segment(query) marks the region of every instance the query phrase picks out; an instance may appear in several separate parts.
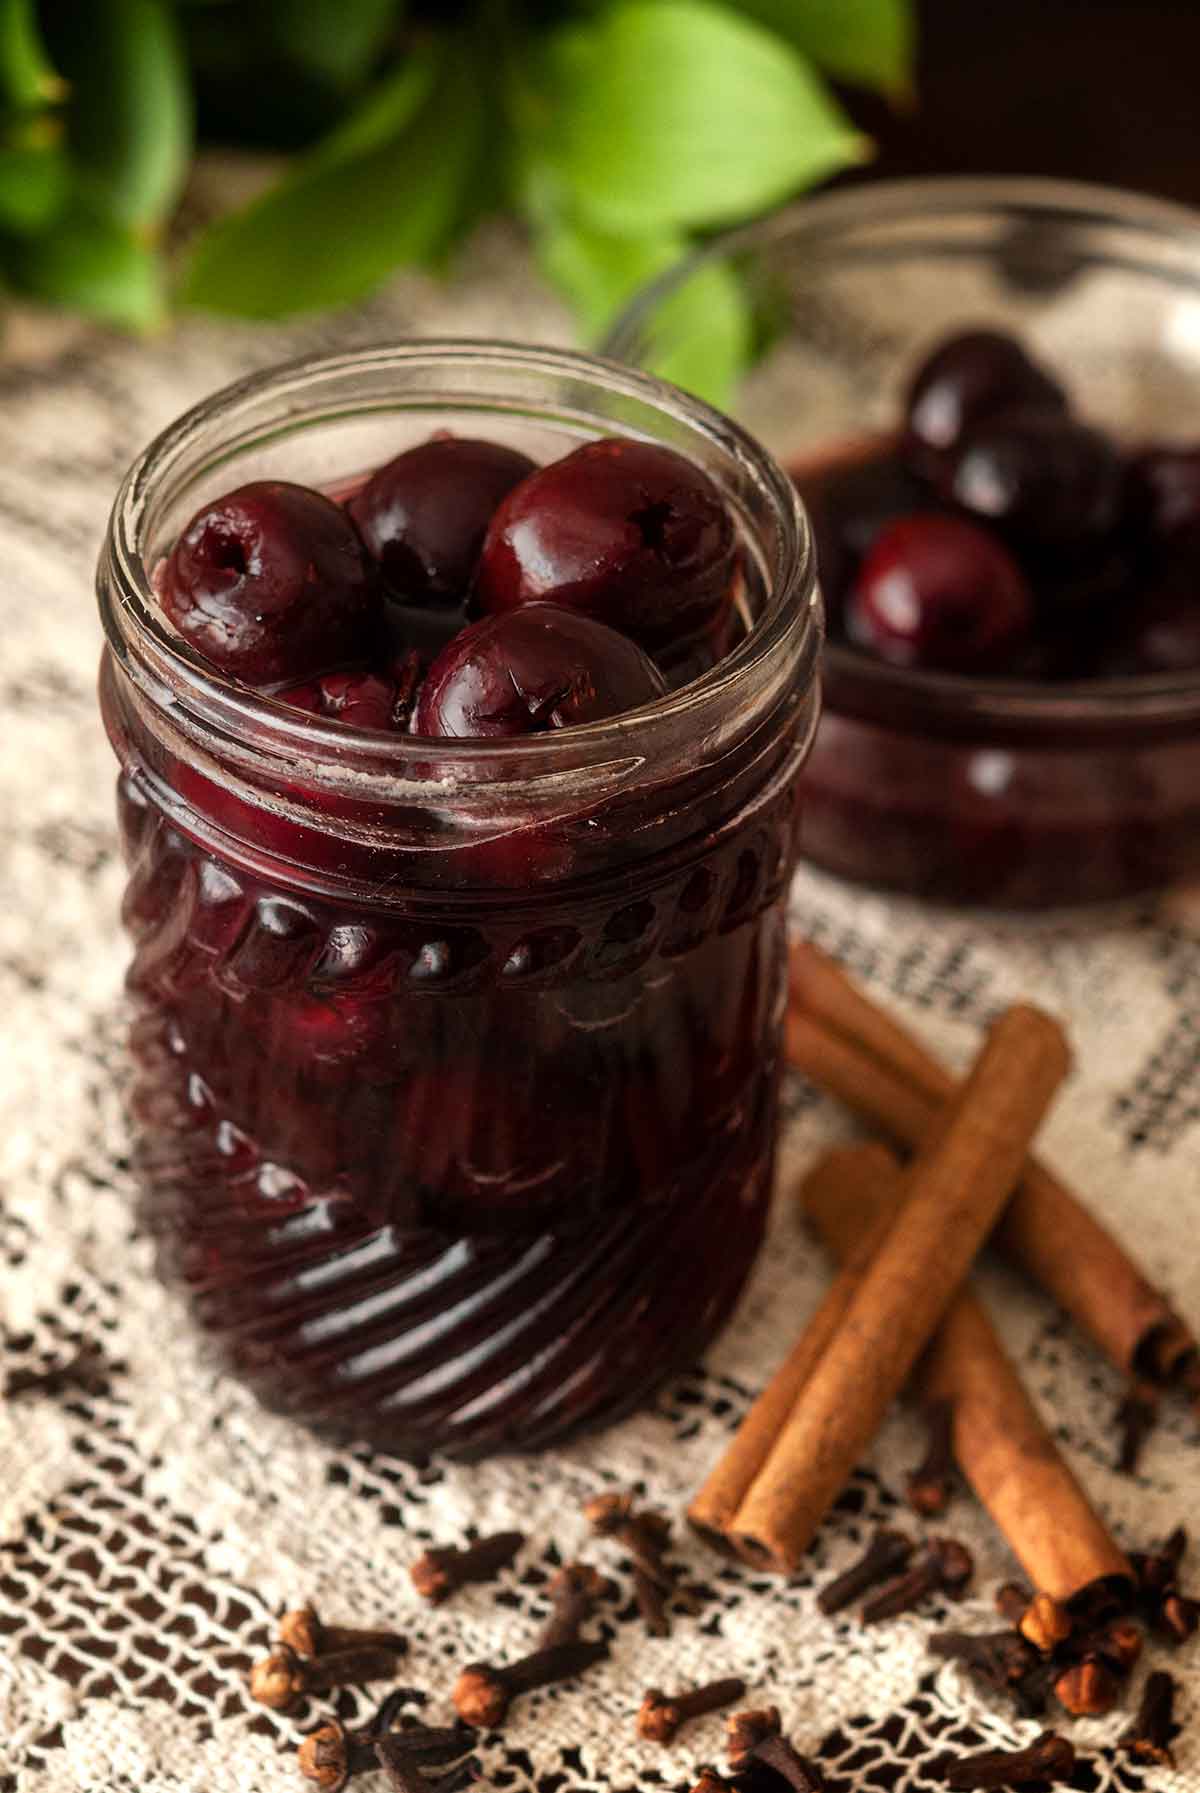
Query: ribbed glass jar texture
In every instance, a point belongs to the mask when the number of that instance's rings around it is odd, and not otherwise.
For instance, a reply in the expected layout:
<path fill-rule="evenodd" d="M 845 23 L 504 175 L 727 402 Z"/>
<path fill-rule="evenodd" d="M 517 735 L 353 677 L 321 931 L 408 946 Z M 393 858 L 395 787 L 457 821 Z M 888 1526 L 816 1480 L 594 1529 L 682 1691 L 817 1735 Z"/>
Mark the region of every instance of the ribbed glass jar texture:
<path fill-rule="evenodd" d="M 820 620 L 806 526 L 784 474 L 735 426 L 666 386 L 613 365 L 564 353 L 462 343 L 415 343 L 310 362 L 242 382 L 187 414 L 145 451 L 120 490 L 99 569 L 99 597 L 108 640 L 100 678 L 104 720 L 119 760 L 136 1079 L 131 1102 L 144 1213 L 162 1268 L 224 1360 L 270 1407 L 411 1456 L 536 1447 L 637 1406 L 668 1371 L 694 1359 L 729 1315 L 760 1243 L 771 1176 L 783 993 L 784 895 L 796 848 L 796 777 L 815 728 Z M 203 501 L 252 477 L 289 477 L 335 490 L 438 427 L 493 437 L 548 461 L 587 437 L 619 432 L 669 444 L 702 464 L 723 490 L 744 544 L 746 636 L 724 661 L 681 689 L 616 720 L 523 741 L 467 742 L 373 735 L 299 713 L 222 679 L 189 654 L 156 613 L 150 576 L 183 522 Z"/>

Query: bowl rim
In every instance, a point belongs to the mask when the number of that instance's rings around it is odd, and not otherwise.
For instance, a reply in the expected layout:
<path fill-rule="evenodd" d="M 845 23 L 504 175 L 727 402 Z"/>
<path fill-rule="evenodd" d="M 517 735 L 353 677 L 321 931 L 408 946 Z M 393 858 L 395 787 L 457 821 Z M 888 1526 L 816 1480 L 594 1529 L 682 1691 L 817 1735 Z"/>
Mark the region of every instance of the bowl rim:
<path fill-rule="evenodd" d="M 663 300 L 706 266 L 762 245 L 796 238 L 809 239 L 816 247 L 859 225 L 889 226 L 910 218 L 928 228 L 940 218 L 967 211 L 1039 215 L 1068 213 L 1080 221 L 1120 225 L 1150 238 L 1183 240 L 1193 257 L 1192 271 L 1174 270 L 1174 278 L 1200 291 L 1200 210 L 1123 188 L 1049 177 L 950 175 L 872 180 L 793 201 L 712 238 L 639 290 L 614 322 L 598 351 L 604 356 L 628 362 L 646 323 Z M 830 640 L 824 648 L 828 707 L 878 719 L 885 705 L 897 721 L 905 712 L 919 712 L 923 725 L 934 729 L 984 723 L 1003 732 L 1023 733 L 1045 723 L 1058 728 L 1138 734 L 1200 723 L 1200 670 L 1044 683 L 898 668 Z"/>

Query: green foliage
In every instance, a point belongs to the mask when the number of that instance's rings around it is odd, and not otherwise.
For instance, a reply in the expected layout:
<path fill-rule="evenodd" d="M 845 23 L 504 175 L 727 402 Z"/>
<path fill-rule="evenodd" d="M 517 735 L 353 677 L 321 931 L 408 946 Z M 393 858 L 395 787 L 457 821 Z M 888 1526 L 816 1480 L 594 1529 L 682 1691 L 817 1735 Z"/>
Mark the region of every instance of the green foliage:
<path fill-rule="evenodd" d="M 398 263 L 435 263 L 453 241 L 485 152 L 483 86 L 476 56 L 453 39 L 415 51 L 344 129 L 308 156 L 284 180 L 247 209 L 221 219 L 199 244 L 182 292 L 186 304 L 263 319 L 347 304 L 371 292 Z"/>
<path fill-rule="evenodd" d="M 256 319 L 353 303 L 403 265 L 441 266 L 483 212 L 506 209 L 525 221 L 541 266 L 594 339 L 628 298 L 710 232 L 780 202 L 868 153 L 825 82 L 828 77 L 903 95 L 911 80 L 911 0 L 0 0 L 0 285 L 134 329 L 158 323 L 167 305 L 166 236 L 198 137 L 291 152 L 280 177 L 255 203 L 216 219 L 192 244 L 175 282 L 175 302 Z M 727 397 L 758 328 L 732 270 L 712 265 L 672 300 L 670 376 L 712 397 Z"/>
<path fill-rule="evenodd" d="M 795 190 L 861 157 L 863 147 L 807 65 L 783 40 L 710 0 L 618 0 L 593 23 L 567 30 L 551 60 L 555 116 L 542 151 L 583 210 L 612 231 L 635 233 L 667 227 L 696 228 L 734 221 L 781 200 Z"/>

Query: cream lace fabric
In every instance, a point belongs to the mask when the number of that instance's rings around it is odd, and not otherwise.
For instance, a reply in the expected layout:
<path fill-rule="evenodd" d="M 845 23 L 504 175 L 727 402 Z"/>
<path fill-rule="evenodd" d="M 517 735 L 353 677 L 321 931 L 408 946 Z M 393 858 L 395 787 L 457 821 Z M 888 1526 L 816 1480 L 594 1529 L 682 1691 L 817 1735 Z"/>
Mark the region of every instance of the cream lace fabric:
<path fill-rule="evenodd" d="M 453 293 L 409 283 L 348 322 L 284 333 L 193 326 L 149 347 L 76 338 L 0 366 L 0 784 L 3 896 L 0 906 L 0 1339 L 8 1371 L 62 1361 L 82 1338 L 99 1338 L 116 1368 L 106 1393 L 10 1401 L 0 1412 L 0 1786 L 12 1793 L 265 1793 L 295 1785 L 294 1742 L 326 1710 L 364 1717 L 372 1697 L 347 1692 L 283 1719 L 251 1704 L 244 1677 L 283 1608 L 311 1598 L 327 1619 L 400 1626 L 412 1635 L 403 1677 L 429 1690 L 428 1718 L 445 1721 L 456 1664 L 521 1654 L 540 1627 L 553 1566 L 582 1551 L 617 1570 L 622 1598 L 603 1617 L 612 1657 L 581 1684 L 528 1697 L 479 1753 L 493 1788 L 688 1787 L 700 1762 L 721 1760 L 721 1718 L 695 1723 L 670 1750 L 637 1742 L 631 1718 L 641 1691 L 741 1672 L 754 1703 L 777 1702 L 789 1732 L 846 1790 L 932 1786 L 921 1765 L 958 1738 L 1015 1744 L 1038 1728 L 985 1705 L 961 1673 L 924 1653 L 937 1608 L 872 1629 L 817 1616 L 812 1585 L 855 1555 L 870 1525 L 889 1514 L 922 1442 L 912 1417 L 898 1410 L 823 1531 L 807 1572 L 791 1584 L 718 1563 L 682 1534 L 675 1553 L 705 1593 L 699 1617 L 677 1616 L 670 1640 L 646 1638 L 618 1552 L 588 1542 L 578 1508 L 592 1491 L 632 1486 L 677 1515 L 820 1292 L 828 1271 L 780 1201 L 772 1241 L 733 1326 L 704 1365 L 666 1390 L 654 1411 L 551 1457 L 418 1471 L 386 1456 L 334 1451 L 269 1415 L 208 1367 L 152 1273 L 148 1244 L 134 1231 L 121 1104 L 123 943 L 115 923 L 122 880 L 112 825 L 113 765 L 96 716 L 92 567 L 114 485 L 132 454 L 179 409 L 248 367 L 314 346 L 365 341 L 405 331 L 564 337 L 500 241 L 484 246 Z M 1183 1312 L 1200 1317 L 1200 938 L 1139 912 L 988 922 L 908 906 L 802 873 L 794 890 L 795 923 L 838 954 L 957 1062 L 998 1004 L 1031 993 L 1069 1020 L 1079 1068 L 1047 1131 L 1047 1150 L 1166 1284 Z M 1059 1440 L 1125 1542 L 1145 1544 L 1194 1513 L 1200 1456 L 1188 1414 L 1168 1407 L 1134 1480 L 1112 1470 L 1118 1379 L 1036 1293 L 989 1269 L 984 1292 Z M 1169 1660 L 1183 1681 L 1178 1773 L 1136 1770 L 1113 1746 L 1129 1714 L 1069 1726 L 1082 1756 L 1076 1787 L 1200 1788 L 1200 1645 Z M 517 1525 L 530 1539 L 511 1572 L 432 1611 L 417 1600 L 406 1567 L 426 1542 Z M 952 1622 L 992 1629 L 991 1590 L 1015 1566 L 985 1518 L 963 1495 L 943 1523 L 977 1552 L 978 1579 Z M 798 1085 L 788 1090 L 784 1176 L 852 1125 L 833 1105 Z"/>

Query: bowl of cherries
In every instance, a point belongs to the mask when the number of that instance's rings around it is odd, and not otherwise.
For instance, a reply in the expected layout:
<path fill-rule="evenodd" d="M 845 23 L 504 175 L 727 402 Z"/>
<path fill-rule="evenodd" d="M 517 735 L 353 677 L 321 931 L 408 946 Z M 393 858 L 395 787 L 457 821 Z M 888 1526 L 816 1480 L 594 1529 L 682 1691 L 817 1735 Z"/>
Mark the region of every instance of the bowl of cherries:
<path fill-rule="evenodd" d="M 762 354 L 743 380 L 733 410 L 790 469 L 811 517 L 829 626 L 824 717 L 806 773 L 802 851 L 839 874 L 937 900 L 1023 907 L 1130 896 L 1200 873 L 1200 219 L 1178 208 L 1108 191 L 1049 182 L 941 180 L 868 185 L 805 203 L 718 242 L 642 295 L 617 327 L 608 350 L 650 368 L 673 352 L 680 289 L 719 270 L 755 317 Z"/>

